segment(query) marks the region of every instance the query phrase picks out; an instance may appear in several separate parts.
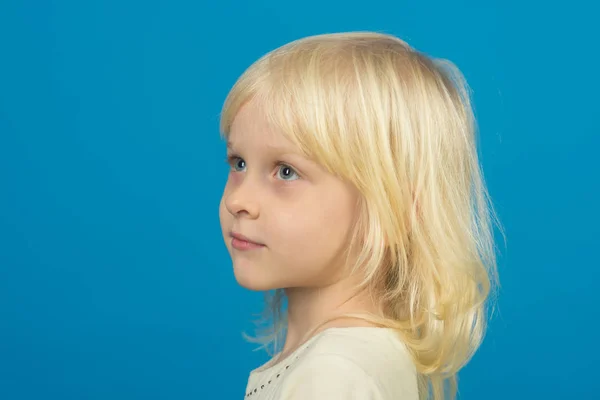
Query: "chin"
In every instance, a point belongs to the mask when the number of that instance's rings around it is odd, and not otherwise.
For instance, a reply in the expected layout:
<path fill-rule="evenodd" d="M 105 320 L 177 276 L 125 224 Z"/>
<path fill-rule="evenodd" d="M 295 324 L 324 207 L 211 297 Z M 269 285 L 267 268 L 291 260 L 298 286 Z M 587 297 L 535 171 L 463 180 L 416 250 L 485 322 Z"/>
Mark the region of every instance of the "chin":
<path fill-rule="evenodd" d="M 273 290 L 278 288 L 271 285 L 266 282 L 261 282 L 255 279 L 247 279 L 241 278 L 236 276 L 236 280 L 239 285 L 244 288 L 249 290 L 258 292 L 267 291 Z"/>
<path fill-rule="evenodd" d="M 251 271 L 250 268 L 237 268 L 234 264 L 234 272 L 235 278 L 238 284 L 246 289 L 253 291 L 267 291 L 277 289 L 277 287 L 274 282 L 262 273 L 255 271 Z"/>

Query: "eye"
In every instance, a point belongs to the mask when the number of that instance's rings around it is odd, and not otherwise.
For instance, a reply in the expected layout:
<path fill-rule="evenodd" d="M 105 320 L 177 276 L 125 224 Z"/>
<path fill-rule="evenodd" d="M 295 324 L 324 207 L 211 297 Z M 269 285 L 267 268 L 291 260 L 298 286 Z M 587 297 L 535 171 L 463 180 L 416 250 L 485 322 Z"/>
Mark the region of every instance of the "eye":
<path fill-rule="evenodd" d="M 300 178 L 299 174 L 293 168 L 286 164 L 280 162 L 275 165 L 279 167 L 277 174 L 280 179 L 284 181 L 292 181 L 296 180 Z M 246 162 L 240 157 L 236 155 L 229 155 L 225 160 L 228 165 L 230 165 L 231 169 L 236 172 L 243 172 L 246 167 Z"/>
<path fill-rule="evenodd" d="M 243 169 L 247 166 L 244 160 L 238 156 L 234 155 L 233 155 L 226 157 L 226 163 L 230 165 L 233 170 L 237 172 L 242 172 L 237 168 Z"/>
<path fill-rule="evenodd" d="M 292 181 L 298 179 L 299 177 L 298 173 L 291 167 L 285 164 L 279 164 L 279 168 L 278 172 L 281 172 L 282 179 L 286 181 Z M 295 177 L 293 176 L 297 177 L 294 179 L 288 179 L 291 177 Z"/>

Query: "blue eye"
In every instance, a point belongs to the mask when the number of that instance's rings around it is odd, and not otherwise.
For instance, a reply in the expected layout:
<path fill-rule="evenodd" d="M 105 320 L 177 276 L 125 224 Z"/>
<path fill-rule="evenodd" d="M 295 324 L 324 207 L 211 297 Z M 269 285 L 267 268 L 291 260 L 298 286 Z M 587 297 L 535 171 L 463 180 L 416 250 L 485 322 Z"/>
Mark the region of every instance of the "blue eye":
<path fill-rule="evenodd" d="M 296 180 L 300 178 L 299 174 L 291 167 L 289 165 L 279 162 L 275 164 L 279 167 L 278 172 L 278 178 L 284 181 L 292 181 Z M 246 167 L 246 162 L 240 157 L 236 155 L 231 155 L 226 158 L 226 163 L 230 166 L 233 171 L 238 172 L 243 172 Z"/>
<path fill-rule="evenodd" d="M 244 160 L 240 158 L 236 158 L 238 159 L 234 160 L 233 166 L 234 170 L 236 167 L 239 167 L 241 171 L 242 170 L 245 168 L 246 164 Z M 240 171 L 238 170 L 236 169 L 236 171 Z"/>
<path fill-rule="evenodd" d="M 236 167 L 240 166 L 241 169 L 245 168 L 245 161 L 239 157 L 234 155 L 233 155 L 226 157 L 226 163 L 230 165 L 233 170 L 237 172 L 240 172 Z M 242 166 L 239 165 L 242 164 Z"/>
<path fill-rule="evenodd" d="M 280 168 L 278 172 L 280 172 L 285 171 L 282 176 L 283 176 L 283 180 L 289 181 L 298 179 L 299 178 L 298 174 L 294 171 L 294 169 L 284 164 L 279 164 Z M 296 176 L 296 179 L 287 179 L 291 176 Z"/>

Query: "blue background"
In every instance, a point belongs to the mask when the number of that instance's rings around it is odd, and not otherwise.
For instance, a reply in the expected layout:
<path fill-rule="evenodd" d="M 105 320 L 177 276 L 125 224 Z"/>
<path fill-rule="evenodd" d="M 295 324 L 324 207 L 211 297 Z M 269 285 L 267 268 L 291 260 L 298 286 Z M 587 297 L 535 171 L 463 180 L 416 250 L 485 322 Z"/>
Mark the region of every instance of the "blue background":
<path fill-rule="evenodd" d="M 225 96 L 239 74 L 262 54 L 291 40 L 311 34 L 350 30 L 376 30 L 396 34 L 427 54 L 454 60 L 470 82 L 481 131 L 481 157 L 487 181 L 507 235 L 506 247 L 500 242 L 499 264 L 502 286 L 497 312 L 481 350 L 461 375 L 461 399 L 598 398 L 598 296 L 600 228 L 598 90 L 598 9 L 583 2 L 451 1 L 306 1 L 293 3 L 274 1 L 5 1 L 0 2 L 0 399 L 242 399 L 248 371 L 268 358 L 242 339 L 241 332 L 252 328 L 251 314 L 260 311 L 262 296 L 237 287 L 220 233 L 217 208 L 226 176 L 225 149 L 218 132 L 218 115 Z"/>

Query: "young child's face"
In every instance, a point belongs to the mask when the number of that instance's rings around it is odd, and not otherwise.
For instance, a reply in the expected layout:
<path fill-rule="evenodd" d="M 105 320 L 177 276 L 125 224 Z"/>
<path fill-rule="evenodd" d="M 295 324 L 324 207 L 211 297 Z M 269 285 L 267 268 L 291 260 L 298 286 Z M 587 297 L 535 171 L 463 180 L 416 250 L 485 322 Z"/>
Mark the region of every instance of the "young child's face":
<path fill-rule="evenodd" d="M 357 194 L 353 187 L 327 172 L 316 163 L 302 156 L 296 146 L 268 125 L 255 101 L 249 101 L 237 114 L 230 132 L 228 154 L 230 158 L 231 168 L 220 205 L 220 221 L 225 242 L 231 256 L 235 276 L 239 284 L 251 290 L 265 290 L 300 287 L 317 287 L 335 283 L 340 277 L 343 256 L 354 220 Z M 264 245 L 250 249 L 242 250 L 232 244 L 232 232 L 243 235 L 250 240 Z"/>

